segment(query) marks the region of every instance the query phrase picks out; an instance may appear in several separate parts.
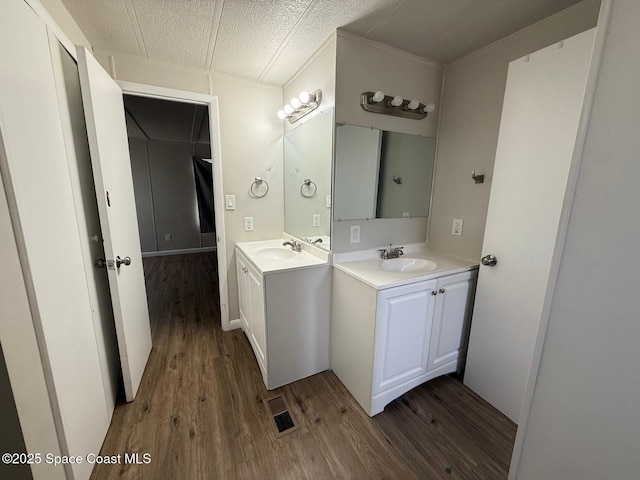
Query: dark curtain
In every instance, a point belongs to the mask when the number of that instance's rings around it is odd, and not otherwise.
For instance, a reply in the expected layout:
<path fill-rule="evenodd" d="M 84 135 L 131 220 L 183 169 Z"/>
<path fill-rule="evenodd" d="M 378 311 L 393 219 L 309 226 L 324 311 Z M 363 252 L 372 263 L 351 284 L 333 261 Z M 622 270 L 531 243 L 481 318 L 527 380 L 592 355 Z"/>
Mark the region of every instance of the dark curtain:
<path fill-rule="evenodd" d="M 212 164 L 199 158 L 201 157 L 192 156 L 193 164 L 197 199 L 201 233 L 211 233 L 215 232 L 214 206 L 213 201 L 213 187 Z"/>

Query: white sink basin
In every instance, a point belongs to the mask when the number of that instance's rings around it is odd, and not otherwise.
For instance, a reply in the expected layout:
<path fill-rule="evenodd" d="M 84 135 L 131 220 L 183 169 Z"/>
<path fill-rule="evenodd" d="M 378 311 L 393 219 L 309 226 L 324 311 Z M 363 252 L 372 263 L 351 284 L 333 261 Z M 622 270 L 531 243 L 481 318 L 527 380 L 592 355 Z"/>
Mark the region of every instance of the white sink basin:
<path fill-rule="evenodd" d="M 404 258 L 399 258 L 383 260 L 380 263 L 380 269 L 391 272 L 429 272 L 434 270 L 438 267 L 437 263 L 431 260 L 420 258 Z"/>
<path fill-rule="evenodd" d="M 266 247 L 260 249 L 256 251 L 256 255 L 263 258 L 273 260 L 289 259 L 294 257 L 297 253 L 289 248 L 281 247 Z"/>

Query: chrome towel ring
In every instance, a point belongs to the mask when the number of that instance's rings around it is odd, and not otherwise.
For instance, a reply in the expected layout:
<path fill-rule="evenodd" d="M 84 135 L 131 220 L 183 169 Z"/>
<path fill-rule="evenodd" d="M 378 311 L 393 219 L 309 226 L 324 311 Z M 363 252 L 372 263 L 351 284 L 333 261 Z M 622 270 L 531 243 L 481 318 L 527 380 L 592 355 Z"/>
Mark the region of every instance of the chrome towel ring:
<path fill-rule="evenodd" d="M 305 179 L 303 183 L 300 188 L 300 192 L 303 197 L 307 198 L 311 198 L 315 196 L 317 191 L 317 185 L 310 179 Z"/>
<path fill-rule="evenodd" d="M 263 198 L 268 193 L 269 189 L 269 185 L 265 180 L 260 177 L 255 177 L 254 181 L 250 187 L 250 193 L 252 197 L 257 198 Z M 263 186 L 264 184 L 264 188 L 260 188 Z M 263 190 L 262 192 L 259 190 Z"/>

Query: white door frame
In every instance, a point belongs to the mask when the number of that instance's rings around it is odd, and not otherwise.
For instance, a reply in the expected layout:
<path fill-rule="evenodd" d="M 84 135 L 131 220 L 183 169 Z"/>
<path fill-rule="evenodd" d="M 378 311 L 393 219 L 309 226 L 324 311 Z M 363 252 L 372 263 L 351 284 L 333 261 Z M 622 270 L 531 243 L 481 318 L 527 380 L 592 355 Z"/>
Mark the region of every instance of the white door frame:
<path fill-rule="evenodd" d="M 210 140 L 213 164 L 213 184 L 215 223 L 216 232 L 220 313 L 222 329 L 226 331 L 230 329 L 229 320 L 226 242 L 222 174 L 222 159 L 220 142 L 218 97 L 216 96 L 132 82 L 116 80 L 124 94 L 166 100 L 203 105 L 208 106 L 210 133 Z"/>

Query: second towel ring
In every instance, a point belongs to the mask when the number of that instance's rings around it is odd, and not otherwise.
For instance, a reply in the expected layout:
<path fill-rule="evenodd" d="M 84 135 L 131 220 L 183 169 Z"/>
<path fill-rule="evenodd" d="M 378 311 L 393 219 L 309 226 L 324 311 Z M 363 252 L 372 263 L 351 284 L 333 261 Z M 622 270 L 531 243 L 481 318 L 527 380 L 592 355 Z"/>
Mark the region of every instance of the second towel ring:
<path fill-rule="evenodd" d="M 250 193 L 252 197 L 257 198 L 263 198 L 267 194 L 269 190 L 269 186 L 267 182 L 263 179 L 260 177 L 255 177 L 255 181 L 251 184 L 250 189 Z M 267 187 L 266 188 L 263 193 L 259 193 L 255 190 L 262 184 L 263 184 Z"/>
<path fill-rule="evenodd" d="M 317 191 L 317 185 L 310 179 L 305 179 L 303 183 L 300 188 L 300 192 L 303 197 L 307 198 L 311 198 L 315 196 Z M 306 188 L 307 186 L 307 190 L 311 190 L 306 193 L 303 191 L 305 186 Z"/>

